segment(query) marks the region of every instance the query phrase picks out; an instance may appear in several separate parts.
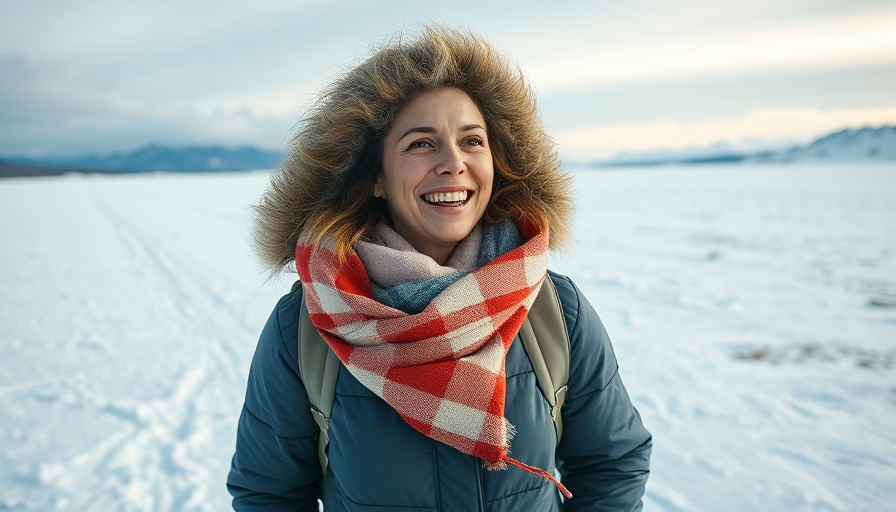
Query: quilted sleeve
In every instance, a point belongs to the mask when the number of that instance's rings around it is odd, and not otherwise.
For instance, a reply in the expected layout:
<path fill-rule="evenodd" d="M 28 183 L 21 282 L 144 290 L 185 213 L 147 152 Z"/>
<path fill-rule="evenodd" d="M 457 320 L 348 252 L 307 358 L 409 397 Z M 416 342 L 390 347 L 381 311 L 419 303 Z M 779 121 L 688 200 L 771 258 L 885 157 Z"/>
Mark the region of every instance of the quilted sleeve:
<path fill-rule="evenodd" d="M 649 461 L 653 439 L 642 423 L 639 414 L 632 404 L 619 375 L 617 363 L 609 337 L 596 312 L 572 282 L 567 278 L 554 274 L 570 334 L 571 363 L 567 398 L 562 410 L 564 427 L 563 436 L 556 452 L 557 466 L 564 484 L 573 493 L 573 498 L 564 502 L 564 511 L 637 511 L 642 509 L 642 499 L 649 473 Z"/>
<path fill-rule="evenodd" d="M 298 375 L 296 337 L 301 291 L 286 296 L 280 301 L 262 331 L 250 369 L 244 406 L 239 420 L 235 452 L 226 486 L 233 497 L 233 508 L 237 511 L 318 511 L 320 467 L 317 452 L 319 430 L 311 415 L 307 395 Z"/>

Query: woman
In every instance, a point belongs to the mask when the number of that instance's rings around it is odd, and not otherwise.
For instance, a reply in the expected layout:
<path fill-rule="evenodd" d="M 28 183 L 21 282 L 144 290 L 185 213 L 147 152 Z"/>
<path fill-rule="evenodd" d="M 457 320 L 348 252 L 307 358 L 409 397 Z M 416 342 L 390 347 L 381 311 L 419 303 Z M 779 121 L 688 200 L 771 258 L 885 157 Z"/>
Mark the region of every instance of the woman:
<path fill-rule="evenodd" d="M 317 510 L 319 498 L 327 511 L 639 510 L 647 477 L 651 441 L 619 378 L 613 350 L 596 313 L 569 279 L 546 271 L 547 250 L 566 240 L 571 206 L 568 184 L 549 138 L 543 132 L 532 95 L 519 72 L 474 35 L 429 28 L 417 40 L 384 48 L 331 85 L 305 120 L 288 159 L 258 206 L 257 241 L 263 256 L 274 272 L 295 262 L 303 287 L 281 299 L 262 333 L 252 365 L 228 486 L 237 510 Z M 567 398 L 562 410 L 564 429 L 559 445 L 550 412 L 517 333 L 545 278 L 557 287 L 567 327 L 571 354 Z M 329 429 L 329 469 L 322 476 L 317 451 L 319 432 L 298 372 L 296 340 L 299 311 L 303 298 L 314 324 L 341 361 Z"/>

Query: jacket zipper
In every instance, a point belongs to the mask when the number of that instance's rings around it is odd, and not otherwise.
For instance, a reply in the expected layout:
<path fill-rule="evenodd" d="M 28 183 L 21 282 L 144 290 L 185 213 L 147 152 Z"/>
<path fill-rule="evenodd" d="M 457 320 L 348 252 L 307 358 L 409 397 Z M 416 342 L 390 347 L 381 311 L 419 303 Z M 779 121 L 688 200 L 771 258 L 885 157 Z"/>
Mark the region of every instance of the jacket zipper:
<path fill-rule="evenodd" d="M 477 493 L 479 504 L 478 510 L 481 512 L 486 512 L 486 506 L 483 486 L 482 473 L 482 462 L 479 458 L 474 458 L 473 461 L 474 461 L 477 484 Z"/>

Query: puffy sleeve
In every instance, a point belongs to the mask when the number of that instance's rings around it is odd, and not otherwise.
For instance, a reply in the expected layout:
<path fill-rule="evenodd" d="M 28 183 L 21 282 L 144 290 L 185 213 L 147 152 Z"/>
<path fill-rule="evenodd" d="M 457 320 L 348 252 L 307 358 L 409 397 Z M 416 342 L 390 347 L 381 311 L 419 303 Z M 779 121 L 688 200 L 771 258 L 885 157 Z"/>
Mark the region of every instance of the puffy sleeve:
<path fill-rule="evenodd" d="M 642 423 L 639 414 L 632 404 L 619 375 L 617 363 L 609 337 L 596 312 L 577 288 L 568 278 L 551 274 L 559 291 L 570 336 L 571 363 L 567 397 L 562 410 L 564 430 L 562 439 L 556 451 L 557 466 L 564 484 L 574 496 L 564 503 L 564 511 L 636 511 L 642 509 L 642 499 L 649 473 L 649 461 L 653 439 Z"/>
<path fill-rule="evenodd" d="M 320 468 L 317 453 L 319 430 L 311 415 L 307 394 L 299 378 L 296 354 L 296 340 L 301 291 L 296 291 L 281 299 L 262 331 L 250 368 L 245 401 L 239 420 L 235 452 L 226 486 L 233 497 L 233 508 L 237 511 L 318 511 Z"/>

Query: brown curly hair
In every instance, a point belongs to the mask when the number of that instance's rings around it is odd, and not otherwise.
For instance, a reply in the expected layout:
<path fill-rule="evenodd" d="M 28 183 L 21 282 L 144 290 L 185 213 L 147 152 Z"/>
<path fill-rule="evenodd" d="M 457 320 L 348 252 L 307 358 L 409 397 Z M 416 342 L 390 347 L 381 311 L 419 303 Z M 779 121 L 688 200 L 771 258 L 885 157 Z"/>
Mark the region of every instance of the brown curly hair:
<path fill-rule="evenodd" d="M 373 185 L 382 170 L 382 142 L 398 111 L 418 92 L 451 86 L 463 90 L 478 106 L 486 122 L 496 173 L 493 193 L 485 214 L 486 222 L 497 222 L 506 218 L 528 221 L 549 232 L 551 248 L 559 248 L 569 235 L 569 218 L 573 210 L 569 179 L 562 169 L 552 141 L 544 132 L 534 96 L 519 68 L 497 53 L 491 45 L 475 34 L 437 27 L 424 27 L 421 36 L 408 42 L 402 39 L 375 52 L 371 57 L 330 84 L 302 120 L 303 127 L 293 139 L 288 154 L 255 210 L 255 244 L 264 262 L 274 274 L 293 261 L 298 238 L 303 232 L 313 244 L 332 237 L 340 257 L 344 258 L 363 235 L 388 215 L 381 200 L 372 196 Z"/>

